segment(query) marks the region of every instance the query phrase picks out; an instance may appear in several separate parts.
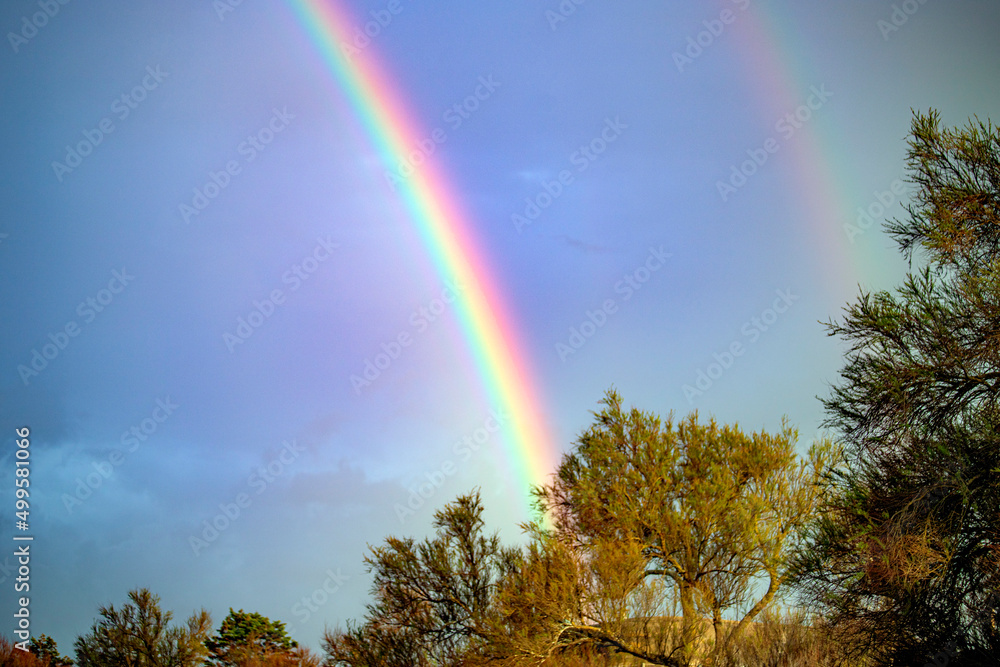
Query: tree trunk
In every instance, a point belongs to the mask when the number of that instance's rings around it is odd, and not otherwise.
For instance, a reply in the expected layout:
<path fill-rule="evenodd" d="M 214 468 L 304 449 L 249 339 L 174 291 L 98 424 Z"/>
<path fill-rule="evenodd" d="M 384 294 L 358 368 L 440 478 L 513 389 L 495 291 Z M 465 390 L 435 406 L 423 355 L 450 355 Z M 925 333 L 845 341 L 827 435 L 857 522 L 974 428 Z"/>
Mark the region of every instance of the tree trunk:
<path fill-rule="evenodd" d="M 699 619 L 694 601 L 694 588 L 691 582 L 681 581 L 680 586 L 680 597 L 682 613 L 682 620 L 680 662 L 684 667 L 688 667 L 691 663 L 698 634 L 698 623 Z"/>

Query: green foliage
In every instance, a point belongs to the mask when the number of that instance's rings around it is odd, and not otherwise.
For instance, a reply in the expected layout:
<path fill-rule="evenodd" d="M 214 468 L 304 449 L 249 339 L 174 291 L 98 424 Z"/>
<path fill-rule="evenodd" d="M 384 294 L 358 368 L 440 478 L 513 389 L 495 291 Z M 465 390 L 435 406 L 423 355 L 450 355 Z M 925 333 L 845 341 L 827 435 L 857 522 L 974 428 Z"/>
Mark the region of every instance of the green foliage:
<path fill-rule="evenodd" d="M 435 537 L 418 543 L 412 539 L 388 538 L 383 546 L 374 548 L 366 559 L 369 571 L 375 575 L 372 590 L 374 602 L 370 604 L 363 624 L 325 633 L 323 644 L 332 665 L 382 667 L 463 664 L 464 657 L 483 649 L 488 640 L 487 629 L 497 587 L 512 574 L 521 560 L 515 550 L 503 549 L 496 535 L 485 536 L 481 500 L 477 492 L 460 497 L 434 514 Z"/>
<path fill-rule="evenodd" d="M 1000 511 L 1000 225 L 1000 134 L 988 123 L 976 122 L 955 130 L 941 129 L 937 112 L 914 116 L 908 159 L 911 181 L 918 187 L 906 219 L 887 226 L 914 267 L 896 292 L 862 293 L 840 322 L 828 324 L 830 332 L 850 345 L 841 380 L 826 403 L 829 425 L 841 432 L 849 463 L 839 481 L 836 499 L 815 529 L 815 551 L 803 561 L 802 587 L 857 648 L 881 665 L 918 664 L 947 657 L 952 665 L 994 664 L 1000 652 Z"/>
<path fill-rule="evenodd" d="M 836 458 L 836 448 L 828 441 L 813 445 L 805 462 L 794 453 L 795 431 L 786 424 L 779 433 L 745 433 L 738 427 L 699 422 L 696 413 L 677 423 L 635 409 L 624 411 L 619 394 L 609 390 L 595 424 L 581 436 L 575 449 L 562 460 L 555 482 L 537 491 L 540 508 L 554 517 L 556 538 L 578 550 L 586 596 L 578 618 L 565 618 L 552 647 L 592 646 L 632 655 L 654 664 L 687 666 L 697 661 L 710 665 L 778 595 L 789 574 L 789 560 L 823 494 L 825 476 Z M 661 618 L 680 607 L 680 624 L 637 620 Z M 723 623 L 723 614 L 737 614 L 737 624 Z"/>
<path fill-rule="evenodd" d="M 211 629 L 211 618 L 204 609 L 192 615 L 183 627 L 170 626 L 171 612 L 161 610 L 159 597 L 144 588 L 128 592 L 129 601 L 118 610 L 112 605 L 100 608 L 100 617 L 88 634 L 78 637 L 75 644 L 78 667 L 194 667 L 202 662 L 206 653 L 203 643 Z"/>
<path fill-rule="evenodd" d="M 47 636 L 44 634 L 37 638 L 32 637 L 29 644 L 29 651 L 51 667 L 69 667 L 74 664 L 71 659 L 65 656 L 60 655 L 56 642 L 53 638 Z"/>
<path fill-rule="evenodd" d="M 273 621 L 258 613 L 247 613 L 242 610 L 235 611 L 230 607 L 228 616 L 223 620 L 216 635 L 204 642 L 209 654 L 210 664 L 234 667 L 275 654 L 289 654 L 299 644 L 288 637 L 283 621 Z"/>

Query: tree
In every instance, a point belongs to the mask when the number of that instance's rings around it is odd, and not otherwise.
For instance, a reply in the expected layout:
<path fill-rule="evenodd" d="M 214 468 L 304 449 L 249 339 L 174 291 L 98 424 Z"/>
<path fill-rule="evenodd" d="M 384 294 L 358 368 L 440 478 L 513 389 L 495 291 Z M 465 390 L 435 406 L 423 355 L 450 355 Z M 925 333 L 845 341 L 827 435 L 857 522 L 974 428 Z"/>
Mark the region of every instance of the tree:
<path fill-rule="evenodd" d="M 481 651 L 488 650 L 488 628 L 493 601 L 499 586 L 516 568 L 520 560 L 517 550 L 502 548 L 497 535 L 484 535 L 483 507 L 478 491 L 458 498 L 434 514 L 435 537 L 417 543 L 413 539 L 389 537 L 383 546 L 372 548 L 365 561 L 374 578 L 372 593 L 375 599 L 369 606 L 362 625 L 348 625 L 347 630 L 326 631 L 322 642 L 330 664 L 357 667 L 419 667 L 425 665 L 458 665 Z"/>
<path fill-rule="evenodd" d="M 78 667 L 194 667 L 202 662 L 206 654 L 203 643 L 211 629 L 211 617 L 204 609 L 193 614 L 183 626 L 170 626 L 171 612 L 161 610 L 159 598 L 147 589 L 137 589 L 127 593 L 130 601 L 117 610 L 113 605 L 99 607 L 101 619 L 94 623 L 89 634 L 78 637 L 75 644 Z"/>
<path fill-rule="evenodd" d="M 223 620 L 216 635 L 206 640 L 205 645 L 209 653 L 210 664 L 228 667 L 242 667 L 249 664 L 261 663 L 271 656 L 284 656 L 290 658 L 298 644 L 287 635 L 283 621 L 272 621 L 256 612 L 246 613 L 242 609 L 237 612 L 230 608 L 228 616 Z"/>
<path fill-rule="evenodd" d="M 613 389 L 606 394 L 595 424 L 581 436 L 574 450 L 563 458 L 554 482 L 537 490 L 539 508 L 554 519 L 553 538 L 578 552 L 578 567 L 585 592 L 580 605 L 556 622 L 547 653 L 554 654 L 575 647 L 599 648 L 633 656 L 649 663 L 679 667 L 716 664 L 759 614 L 775 602 L 788 576 L 789 558 L 824 491 L 823 480 L 837 453 L 831 442 L 816 443 L 804 462 L 793 451 L 797 433 L 786 424 L 778 434 L 745 433 L 736 426 L 719 426 L 713 419 L 703 425 L 694 414 L 677 423 L 637 410 L 623 411 L 621 397 Z M 679 607 L 680 619 L 668 619 Z M 735 616 L 735 622 L 726 622 L 724 615 Z"/>
<path fill-rule="evenodd" d="M 590 592 L 587 587 L 598 583 L 588 577 L 588 567 L 577 550 L 535 522 L 525 527 L 532 540 L 522 551 L 517 565 L 500 584 L 483 628 L 488 650 L 481 650 L 476 656 L 467 656 L 466 665 L 534 665 L 577 667 L 605 663 L 611 652 L 602 647 L 572 643 L 558 645 L 555 641 L 566 620 L 583 618 Z"/>
<path fill-rule="evenodd" d="M 829 334 L 840 337 L 849 347 L 840 382 L 825 401 L 829 426 L 837 429 L 846 447 L 847 465 L 837 484 L 838 492 L 814 531 L 815 549 L 801 564 L 801 586 L 862 653 L 882 665 L 917 664 L 947 658 L 951 665 L 995 665 L 1000 648 L 1000 407 L 1000 134 L 989 123 L 971 122 L 964 128 L 942 130 L 938 113 L 914 114 L 907 161 L 911 182 L 916 186 L 907 219 L 886 225 L 912 266 L 895 292 L 861 293 L 839 322 L 828 323 Z"/>
<path fill-rule="evenodd" d="M 47 636 L 44 634 L 37 638 L 32 637 L 29 644 L 29 651 L 51 667 L 70 667 L 74 664 L 70 658 L 60 655 L 56 642 L 53 638 Z"/>
<path fill-rule="evenodd" d="M 46 667 L 46 663 L 33 652 L 24 650 L 18 647 L 16 643 L 4 636 L 0 635 L 0 667 Z"/>

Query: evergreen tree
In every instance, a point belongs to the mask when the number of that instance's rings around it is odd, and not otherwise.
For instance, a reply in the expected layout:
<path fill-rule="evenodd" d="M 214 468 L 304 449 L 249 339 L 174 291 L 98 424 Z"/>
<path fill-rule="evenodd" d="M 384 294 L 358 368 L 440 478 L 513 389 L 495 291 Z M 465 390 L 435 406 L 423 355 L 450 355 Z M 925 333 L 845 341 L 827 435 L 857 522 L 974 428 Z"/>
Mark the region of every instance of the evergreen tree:
<path fill-rule="evenodd" d="M 70 658 L 60 655 L 56 642 L 53 638 L 47 636 L 44 634 L 37 638 L 32 637 L 29 644 L 29 651 L 51 667 L 70 667 L 74 664 Z"/>
<path fill-rule="evenodd" d="M 916 191 L 906 219 L 886 225 L 911 265 L 904 281 L 895 292 L 863 293 L 828 330 L 850 346 L 841 380 L 825 403 L 829 425 L 838 430 L 847 451 L 847 465 L 840 478 L 837 498 L 815 529 L 816 550 L 802 562 L 801 584 L 810 598 L 825 609 L 857 650 L 883 665 L 918 665 L 935 661 L 956 665 L 997 665 L 1000 648 L 1000 419 L 1000 136 L 989 123 L 971 122 L 964 128 L 942 130 L 938 113 L 914 114 L 907 165 Z"/>
<path fill-rule="evenodd" d="M 183 627 L 169 626 L 173 613 L 160 609 L 160 599 L 146 588 L 129 591 L 129 602 L 117 609 L 112 605 L 100 608 L 100 618 L 86 635 L 78 637 L 75 643 L 77 666 L 82 667 L 195 667 L 201 664 L 206 653 L 203 643 L 211 629 L 211 619 L 207 611 L 203 610 L 192 615 Z"/>
<path fill-rule="evenodd" d="M 208 650 L 210 664 L 228 667 L 241 667 L 250 663 L 263 660 L 269 656 L 280 654 L 291 655 L 293 649 L 299 645 L 287 635 L 283 621 L 273 621 L 257 612 L 247 613 L 242 610 L 235 611 L 230 607 L 228 616 L 221 623 L 217 634 L 206 640 L 205 645 Z"/>
<path fill-rule="evenodd" d="M 502 548 L 497 535 L 485 536 L 481 501 L 478 492 L 459 497 L 434 515 L 435 537 L 419 542 L 409 538 L 388 537 L 383 546 L 374 548 L 365 561 L 374 576 L 372 591 L 374 598 L 361 625 L 326 632 L 323 641 L 329 664 L 350 667 L 420 667 L 426 665 L 462 665 L 490 646 L 488 630 L 495 597 L 499 588 L 521 562 L 517 550 Z"/>

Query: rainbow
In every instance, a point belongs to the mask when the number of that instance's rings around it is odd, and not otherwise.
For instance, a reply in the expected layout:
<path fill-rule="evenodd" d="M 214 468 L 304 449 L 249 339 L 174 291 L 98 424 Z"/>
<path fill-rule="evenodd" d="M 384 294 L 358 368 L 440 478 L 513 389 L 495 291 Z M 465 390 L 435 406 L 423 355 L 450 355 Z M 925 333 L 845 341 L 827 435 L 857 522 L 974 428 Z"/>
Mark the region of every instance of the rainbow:
<path fill-rule="evenodd" d="M 520 488 L 525 512 L 529 507 L 529 486 L 545 482 L 557 466 L 559 451 L 550 435 L 517 337 L 515 325 L 508 313 L 487 260 L 474 239 L 468 217 L 461 209 L 460 201 L 438 169 L 428 161 L 396 188 L 442 281 L 455 281 L 465 286 L 455 312 L 489 402 L 509 416 L 501 431 L 511 471 Z M 375 147 L 387 164 L 394 164 L 424 136 L 409 115 L 388 77 L 377 67 L 370 47 L 360 56 L 348 60 L 340 46 L 351 43 L 352 17 L 332 0 L 288 0 L 291 7 L 314 44 L 324 64 L 350 102 Z"/>
<path fill-rule="evenodd" d="M 835 89 L 829 110 L 820 110 L 816 118 L 789 142 L 799 180 L 796 190 L 801 207 L 804 233 L 810 236 L 817 255 L 812 260 L 829 295 L 839 302 L 854 301 L 859 283 L 883 283 L 892 276 L 887 259 L 893 251 L 874 239 L 880 232 L 874 228 L 852 243 L 843 226 L 856 220 L 856 207 L 848 206 L 847 202 L 864 203 L 872 196 L 872 186 L 888 187 L 888 182 L 856 187 L 850 175 L 857 171 L 850 162 L 858 158 L 846 154 L 832 124 L 823 121 L 842 100 Z M 819 86 L 825 83 L 808 63 L 808 46 L 798 42 L 800 32 L 787 16 L 763 4 L 739 13 L 734 38 L 744 41 L 739 49 L 749 82 L 754 85 L 757 104 L 764 120 L 771 121 L 802 104 L 811 86 Z"/>

